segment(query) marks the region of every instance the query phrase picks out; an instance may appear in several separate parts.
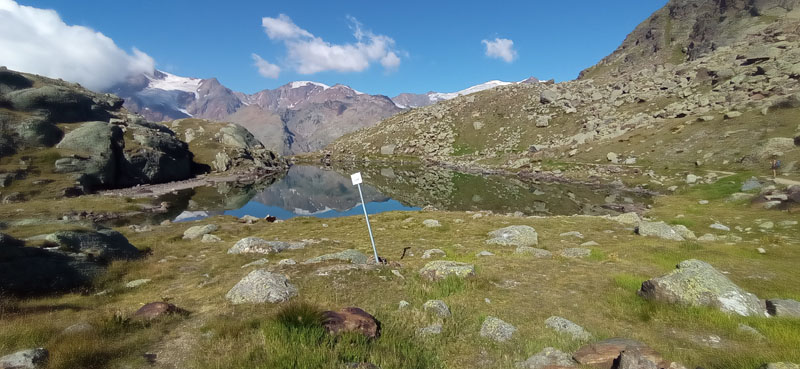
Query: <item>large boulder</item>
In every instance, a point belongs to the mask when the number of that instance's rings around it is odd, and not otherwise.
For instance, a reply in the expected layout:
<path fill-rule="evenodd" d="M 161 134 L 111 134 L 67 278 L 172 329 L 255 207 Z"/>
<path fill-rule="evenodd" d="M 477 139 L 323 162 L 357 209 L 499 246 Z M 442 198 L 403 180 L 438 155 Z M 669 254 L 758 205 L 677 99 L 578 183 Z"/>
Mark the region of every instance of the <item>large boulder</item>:
<path fill-rule="evenodd" d="M 209 234 L 219 229 L 219 227 L 215 224 L 208 224 L 204 225 L 192 226 L 184 231 L 182 239 L 188 240 L 192 240 L 200 238 L 207 234 Z"/>
<path fill-rule="evenodd" d="M 0 369 L 33 369 L 45 367 L 49 358 L 49 351 L 43 348 L 35 348 L 17 352 L 6 356 L 0 357 Z"/>
<path fill-rule="evenodd" d="M 228 250 L 227 254 L 245 254 L 249 253 L 266 254 L 277 253 L 288 249 L 301 248 L 305 245 L 302 243 L 291 243 L 280 241 L 269 241 L 256 237 L 247 237 L 238 241 Z"/>
<path fill-rule="evenodd" d="M 124 175 L 118 185 L 129 186 L 142 183 L 161 183 L 185 179 L 191 176 L 193 155 L 189 150 L 188 145 L 177 138 L 174 133 L 165 127 L 156 124 L 141 123 L 130 125 L 128 129 L 133 133 L 133 142 L 127 142 L 123 152 L 124 160 Z"/>
<path fill-rule="evenodd" d="M 73 253 L 78 253 L 83 254 L 91 259 L 106 262 L 106 261 L 122 259 L 133 259 L 140 255 L 139 250 L 134 246 L 120 233 L 112 230 L 101 230 L 99 231 L 59 231 L 46 236 L 47 241 L 57 244 L 61 250 Z"/>
<path fill-rule="evenodd" d="M 496 244 L 506 246 L 532 246 L 538 244 L 538 234 L 533 227 L 521 225 L 511 226 L 499 229 L 488 233 L 490 239 L 485 242 L 488 244 Z"/>
<path fill-rule="evenodd" d="M 334 335 L 347 332 L 352 332 L 359 333 L 368 338 L 378 338 L 380 335 L 380 330 L 381 326 L 379 321 L 373 316 L 360 308 L 354 307 L 349 307 L 336 311 L 327 311 L 323 312 L 323 325 L 327 332 Z"/>
<path fill-rule="evenodd" d="M 278 303 L 286 301 L 298 294 L 297 287 L 290 283 L 288 279 L 285 275 L 270 272 L 265 269 L 259 269 L 253 271 L 241 280 L 226 294 L 226 298 L 234 304 L 251 303 Z"/>
<path fill-rule="evenodd" d="M 101 104 L 96 104 L 93 98 L 86 93 L 67 86 L 45 85 L 41 87 L 18 90 L 6 94 L 6 98 L 14 110 L 27 112 L 38 111 L 46 111 L 53 122 L 73 122 L 97 120 L 106 120 L 110 117 L 106 110 L 117 108 L 122 105 L 122 99 L 107 97 L 108 101 L 96 101 Z"/>
<path fill-rule="evenodd" d="M 684 241 L 684 239 L 679 232 L 669 225 L 662 221 L 658 222 L 653 222 L 641 221 L 636 229 L 637 233 L 642 236 L 651 236 L 669 240 L 680 241 Z"/>
<path fill-rule="evenodd" d="M 770 299 L 766 301 L 766 305 L 767 311 L 771 316 L 785 317 L 800 318 L 800 302 L 795 300 L 785 299 Z"/>
<path fill-rule="evenodd" d="M 431 280 L 438 280 L 443 279 L 451 275 L 462 278 L 470 277 L 475 275 L 475 269 L 473 265 L 465 263 L 452 261 L 437 260 L 427 263 L 424 267 L 419 270 L 419 274 L 424 278 Z"/>
<path fill-rule="evenodd" d="M 60 173 L 74 173 L 84 186 L 113 185 L 116 179 L 119 149 L 124 145 L 123 133 L 119 127 L 103 122 L 96 121 L 82 124 L 77 128 L 66 134 L 62 140 L 56 147 L 62 150 L 63 155 L 70 152 L 71 156 L 59 159 L 55 162 L 55 172 Z"/>
<path fill-rule="evenodd" d="M 710 265 L 702 261 L 692 259 L 679 263 L 676 270 L 664 276 L 646 281 L 642 284 L 639 295 L 645 298 L 670 303 L 678 303 L 693 306 L 706 306 L 713 307 L 725 312 L 738 314 L 744 316 L 764 316 L 766 312 L 759 299 L 754 295 L 743 290 Z"/>
<path fill-rule="evenodd" d="M 489 315 L 484 321 L 481 327 L 480 336 L 486 338 L 499 342 L 503 342 L 509 340 L 517 329 L 512 325 L 498 318 Z"/>

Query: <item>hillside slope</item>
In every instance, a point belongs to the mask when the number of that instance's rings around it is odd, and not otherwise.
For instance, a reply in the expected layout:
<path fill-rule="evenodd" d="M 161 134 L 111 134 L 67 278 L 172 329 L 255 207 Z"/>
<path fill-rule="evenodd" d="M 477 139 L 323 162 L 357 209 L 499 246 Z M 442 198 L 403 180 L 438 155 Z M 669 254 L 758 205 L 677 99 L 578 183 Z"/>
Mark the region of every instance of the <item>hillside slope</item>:
<path fill-rule="evenodd" d="M 346 136 L 328 147 L 339 158 L 375 155 L 416 156 L 443 162 L 536 170 L 535 161 L 549 160 L 581 162 L 657 164 L 663 167 L 692 167 L 696 165 L 712 165 L 716 169 L 750 168 L 766 165 L 774 155 L 783 159 L 785 172 L 797 171 L 800 149 L 793 143 L 800 132 L 800 9 L 796 1 L 781 1 L 782 7 L 759 1 L 753 3 L 673 0 L 634 30 L 619 49 L 582 74 L 578 80 L 555 84 L 521 84 L 505 86 L 402 113 L 372 127 Z M 659 46 L 668 34 L 672 52 Z"/>

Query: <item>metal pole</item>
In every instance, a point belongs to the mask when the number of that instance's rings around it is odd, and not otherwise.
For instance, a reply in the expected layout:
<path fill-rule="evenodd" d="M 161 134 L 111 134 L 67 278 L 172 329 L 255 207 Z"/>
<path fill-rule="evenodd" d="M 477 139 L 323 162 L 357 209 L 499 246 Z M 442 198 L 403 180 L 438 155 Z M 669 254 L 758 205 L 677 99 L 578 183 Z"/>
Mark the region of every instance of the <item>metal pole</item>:
<path fill-rule="evenodd" d="M 376 265 L 380 263 L 371 228 L 364 200 L 363 195 L 360 184 L 357 185 L 361 201 L 367 225 L 371 243 L 373 248 L 375 261 Z"/>

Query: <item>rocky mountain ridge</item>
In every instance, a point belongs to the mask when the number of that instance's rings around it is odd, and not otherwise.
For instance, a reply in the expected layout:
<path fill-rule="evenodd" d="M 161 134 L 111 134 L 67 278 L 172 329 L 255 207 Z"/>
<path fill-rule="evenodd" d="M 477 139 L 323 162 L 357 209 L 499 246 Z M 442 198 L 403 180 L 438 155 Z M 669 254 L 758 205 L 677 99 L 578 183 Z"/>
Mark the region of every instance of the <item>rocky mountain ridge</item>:
<path fill-rule="evenodd" d="M 579 79 L 553 85 L 533 84 L 509 85 L 406 112 L 388 119 L 373 127 L 344 137 L 329 147 L 337 155 L 411 155 L 439 161 L 476 165 L 501 166 L 514 169 L 538 170 L 537 162 L 544 159 L 617 163 L 658 162 L 687 167 L 713 163 L 718 168 L 753 168 L 776 154 L 784 160 L 784 171 L 796 170 L 800 152 L 792 138 L 800 134 L 797 111 L 800 106 L 800 59 L 799 44 L 800 10 L 795 1 L 783 2 L 781 7 L 721 4 L 712 1 L 690 2 L 673 0 L 636 29 L 616 52 L 583 73 Z M 645 40 L 664 39 L 653 35 L 678 35 L 695 33 L 720 11 L 728 15 L 718 30 L 697 36 L 671 37 L 673 50 L 688 51 L 684 57 L 669 59 L 665 50 L 647 46 Z M 706 53 L 694 52 L 702 40 L 712 45 Z M 688 8 L 697 11 L 692 18 L 683 18 Z"/>

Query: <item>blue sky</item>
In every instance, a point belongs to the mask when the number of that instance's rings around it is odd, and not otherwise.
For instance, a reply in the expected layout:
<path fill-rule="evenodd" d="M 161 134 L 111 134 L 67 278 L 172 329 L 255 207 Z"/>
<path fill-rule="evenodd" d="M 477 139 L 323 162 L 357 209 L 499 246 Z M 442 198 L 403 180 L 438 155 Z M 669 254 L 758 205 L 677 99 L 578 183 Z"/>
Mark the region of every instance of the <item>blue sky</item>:
<path fill-rule="evenodd" d="M 569 80 L 614 50 L 633 28 L 665 4 L 667 0 L 569 1 L 483 1 L 479 2 L 379 1 L 197 1 L 171 0 L 151 1 L 49 0 L 31 1 L 19 0 L 19 5 L 55 9 L 66 24 L 89 27 L 111 38 L 118 47 L 129 53 L 134 46 L 153 59 L 157 68 L 179 75 L 205 78 L 216 77 L 229 88 L 248 93 L 279 86 L 292 80 L 311 80 L 329 84 L 343 83 L 363 92 L 393 96 L 400 92 L 455 91 L 493 79 L 514 81 L 533 76 L 543 79 Z M 291 43 L 319 40 L 324 46 L 355 44 L 356 22 L 360 23 L 363 42 L 394 40 L 364 65 L 325 70 L 327 63 L 310 68 L 307 60 L 289 55 Z M 298 36 L 270 37 L 262 23 L 263 16 L 278 20 L 282 13 L 296 28 Z M 498 39 L 513 40 L 514 56 L 495 51 L 495 57 L 487 56 L 487 45 Z M 253 53 L 280 69 L 277 78 L 264 78 L 254 64 Z M 387 61 L 387 69 L 381 62 L 388 52 L 396 55 L 400 61 Z M 314 73 L 302 74 L 301 63 Z"/>

